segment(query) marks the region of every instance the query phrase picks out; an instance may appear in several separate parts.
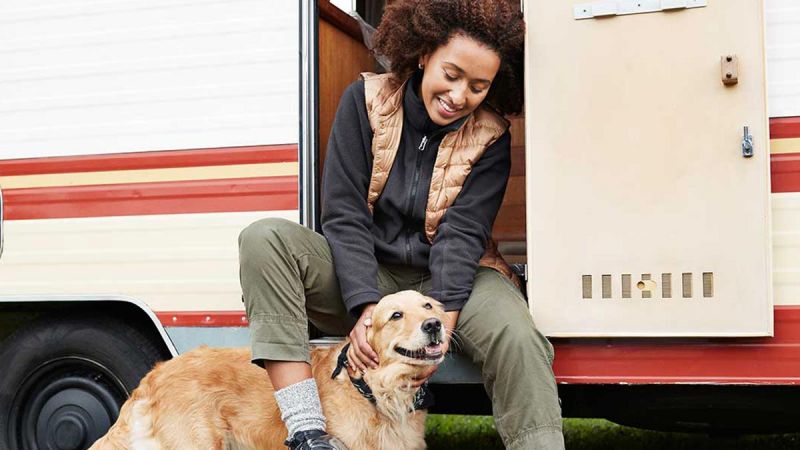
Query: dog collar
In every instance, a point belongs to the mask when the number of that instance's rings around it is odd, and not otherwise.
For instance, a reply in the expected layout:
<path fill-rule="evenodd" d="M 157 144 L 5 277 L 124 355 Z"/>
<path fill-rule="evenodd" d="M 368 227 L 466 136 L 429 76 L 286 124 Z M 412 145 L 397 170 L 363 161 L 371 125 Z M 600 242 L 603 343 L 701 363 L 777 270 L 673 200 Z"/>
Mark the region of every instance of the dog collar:
<path fill-rule="evenodd" d="M 414 400 L 412 410 L 426 410 L 434 405 L 434 397 L 426 382 L 418 389 L 414 396 Z M 366 381 L 362 378 L 359 379 L 348 376 L 351 382 L 361 395 L 368 400 L 375 406 L 376 400 L 372 391 Z M 346 353 L 350 346 L 348 342 L 343 348 L 337 359 L 337 364 L 331 375 L 331 379 L 335 379 L 340 374 L 344 368 L 349 366 Z"/>

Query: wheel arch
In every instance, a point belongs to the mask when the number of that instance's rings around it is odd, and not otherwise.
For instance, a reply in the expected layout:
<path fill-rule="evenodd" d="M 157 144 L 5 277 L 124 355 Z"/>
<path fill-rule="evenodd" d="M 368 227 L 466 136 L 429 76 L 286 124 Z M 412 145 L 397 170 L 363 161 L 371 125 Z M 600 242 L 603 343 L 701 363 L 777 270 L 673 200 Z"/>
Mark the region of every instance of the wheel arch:
<path fill-rule="evenodd" d="M 121 317 L 131 322 L 159 347 L 163 357 L 167 359 L 177 356 L 178 352 L 156 315 L 146 304 L 136 298 L 119 295 L 9 295 L 0 297 L 0 348 L 8 336 L 18 329 L 36 320 L 46 320 L 47 316 L 60 317 L 66 314 L 71 315 L 85 315 L 89 317 Z"/>

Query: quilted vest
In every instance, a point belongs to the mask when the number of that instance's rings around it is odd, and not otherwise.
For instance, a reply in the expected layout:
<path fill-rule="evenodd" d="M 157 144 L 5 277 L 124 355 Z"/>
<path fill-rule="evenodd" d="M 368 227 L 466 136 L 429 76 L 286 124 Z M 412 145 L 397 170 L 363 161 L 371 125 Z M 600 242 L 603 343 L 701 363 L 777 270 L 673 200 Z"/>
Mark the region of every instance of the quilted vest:
<path fill-rule="evenodd" d="M 440 144 L 434 166 L 425 214 L 425 233 L 428 240 L 432 243 L 441 220 L 460 192 L 468 175 L 485 150 L 507 130 L 509 123 L 502 117 L 484 106 L 480 106 L 468 118 L 460 128 L 445 135 Z M 369 210 L 372 211 L 386 184 L 399 147 L 403 123 L 403 94 L 406 82 L 401 82 L 391 74 L 361 73 L 364 81 L 367 113 L 373 133 L 372 149 L 373 165 L 367 199 Z M 493 268 L 506 276 L 519 286 L 519 280 L 499 253 L 496 243 L 490 239 L 478 265 Z"/>

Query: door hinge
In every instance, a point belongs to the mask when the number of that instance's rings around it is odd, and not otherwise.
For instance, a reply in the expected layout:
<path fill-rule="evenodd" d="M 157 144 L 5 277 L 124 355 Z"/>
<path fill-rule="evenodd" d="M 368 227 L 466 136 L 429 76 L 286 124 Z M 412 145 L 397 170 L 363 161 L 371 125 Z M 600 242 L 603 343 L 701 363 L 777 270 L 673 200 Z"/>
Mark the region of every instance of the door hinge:
<path fill-rule="evenodd" d="M 599 17 L 657 12 L 671 10 L 703 7 L 707 6 L 707 0 L 599 0 L 593 2 L 574 5 L 573 8 L 574 18 L 577 20 Z"/>

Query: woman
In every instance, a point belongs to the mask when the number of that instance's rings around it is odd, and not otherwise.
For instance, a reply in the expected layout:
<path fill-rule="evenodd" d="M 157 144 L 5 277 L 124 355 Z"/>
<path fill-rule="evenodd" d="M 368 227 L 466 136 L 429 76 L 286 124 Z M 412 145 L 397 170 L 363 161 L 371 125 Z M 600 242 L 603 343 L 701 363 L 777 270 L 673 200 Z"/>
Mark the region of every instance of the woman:
<path fill-rule="evenodd" d="M 288 446 L 293 449 L 338 449 L 336 440 L 328 436 L 309 362 L 307 324 L 309 320 L 325 333 L 349 334 L 352 344 L 347 356 L 350 366 L 363 371 L 377 365 L 377 355 L 364 340 L 373 308 L 383 295 L 406 289 L 416 289 L 442 302 L 448 312 L 447 330 L 455 330 L 461 349 L 480 369 L 492 403 L 496 425 L 507 449 L 563 448 L 560 410 L 552 368 L 552 346 L 535 328 L 522 295 L 510 277 L 510 271 L 491 245 L 490 232 L 506 188 L 510 167 L 510 135 L 503 115 L 522 111 L 524 25 L 521 15 L 502 0 L 397 0 L 389 6 L 375 35 L 375 51 L 391 60 L 391 74 L 367 74 L 347 88 L 342 97 L 330 136 L 323 180 L 322 235 L 287 221 L 266 219 L 244 229 L 240 239 L 241 280 L 251 331 L 253 361 L 266 367 L 289 432 Z M 423 384 L 432 370 L 416 382 Z"/>

